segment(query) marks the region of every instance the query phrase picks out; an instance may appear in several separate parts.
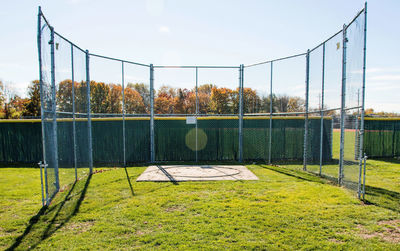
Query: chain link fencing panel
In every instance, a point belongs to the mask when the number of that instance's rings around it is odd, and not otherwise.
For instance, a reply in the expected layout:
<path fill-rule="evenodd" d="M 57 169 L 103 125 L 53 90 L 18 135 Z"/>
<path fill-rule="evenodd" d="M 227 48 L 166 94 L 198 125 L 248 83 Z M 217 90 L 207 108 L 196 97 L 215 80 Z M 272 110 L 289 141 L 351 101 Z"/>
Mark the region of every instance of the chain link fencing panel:
<path fill-rule="evenodd" d="M 342 121 L 343 162 L 342 166 L 343 184 L 353 190 L 359 192 L 362 177 L 361 160 L 363 154 L 362 147 L 360 150 L 360 119 L 361 109 L 364 103 L 363 96 L 363 89 L 364 45 L 365 11 L 363 11 L 347 26 L 345 31 L 346 39 L 346 57 L 345 61 L 346 65 L 345 86 L 345 90 L 344 94 L 345 100 L 344 121 Z"/>
<path fill-rule="evenodd" d="M 362 11 L 347 27 L 307 53 L 301 54 L 243 67 L 204 67 L 200 66 L 176 67 L 145 65 L 97 55 L 89 54 L 51 30 L 45 19 L 41 17 L 40 38 L 40 48 L 42 81 L 41 85 L 44 158 L 48 165 L 45 169 L 45 188 L 47 201 L 59 190 L 58 167 L 76 167 L 75 179 L 81 178 L 94 161 L 96 165 L 126 166 L 127 163 L 177 161 L 188 162 L 203 161 L 262 161 L 275 164 L 291 163 L 317 174 L 335 179 L 354 190 L 359 189 L 361 176 L 360 169 L 362 146 L 364 65 L 365 11 Z M 61 181 L 61 185 L 66 185 L 74 181 L 74 177 L 68 177 Z M 392 153 L 398 151 L 392 147 Z"/>
<path fill-rule="evenodd" d="M 269 162 L 270 158 L 270 142 L 271 133 L 270 129 L 271 123 L 270 109 L 271 105 L 271 63 L 267 63 L 258 65 L 246 67 L 244 73 L 244 81 L 243 104 L 244 110 L 243 131 L 243 159 L 246 161 L 262 161 Z"/>
<path fill-rule="evenodd" d="M 58 163 L 56 149 L 57 151 L 56 132 L 57 128 L 56 124 L 55 103 L 54 90 L 52 84 L 52 70 L 51 55 L 52 33 L 51 28 L 41 16 L 40 36 L 41 64 L 41 79 L 42 77 L 41 86 L 42 123 L 43 145 L 45 163 L 44 170 L 44 187 L 46 200 L 48 204 L 59 189 L 58 178 Z"/>

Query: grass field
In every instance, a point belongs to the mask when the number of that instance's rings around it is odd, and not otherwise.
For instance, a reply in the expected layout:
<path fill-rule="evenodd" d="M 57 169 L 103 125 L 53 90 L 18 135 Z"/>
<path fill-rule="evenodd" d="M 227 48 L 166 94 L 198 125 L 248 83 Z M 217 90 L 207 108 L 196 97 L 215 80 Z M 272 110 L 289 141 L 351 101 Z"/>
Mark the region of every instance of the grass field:
<path fill-rule="evenodd" d="M 360 202 L 351 191 L 336 186 L 316 176 L 299 171 L 297 167 L 285 168 L 263 165 L 251 165 L 247 166 L 261 179 L 257 181 L 232 181 L 165 183 L 134 182 L 145 167 L 118 168 L 96 173 L 90 176 L 84 176 L 85 169 L 80 170 L 82 179 L 66 187 L 56 197 L 49 207 L 41 208 L 41 200 L 39 170 L 32 168 L 0 168 L 0 249 L 25 249 L 152 249 L 156 248 L 171 249 L 345 249 L 373 249 L 400 250 L 400 162 L 368 161 L 367 205 Z M 73 181 L 73 169 L 61 169 L 61 181 Z"/>

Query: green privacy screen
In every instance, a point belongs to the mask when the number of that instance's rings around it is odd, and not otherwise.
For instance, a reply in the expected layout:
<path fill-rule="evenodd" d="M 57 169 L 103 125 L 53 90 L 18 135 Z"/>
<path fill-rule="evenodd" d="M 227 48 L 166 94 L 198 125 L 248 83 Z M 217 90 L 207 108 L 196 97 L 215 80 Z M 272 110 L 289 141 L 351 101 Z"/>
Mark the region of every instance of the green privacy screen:
<path fill-rule="evenodd" d="M 372 158 L 383 157 L 396 157 L 400 156 L 400 118 L 393 119 L 387 118 L 388 119 L 380 118 L 365 118 L 365 122 L 364 146 L 365 152 L 367 156 Z"/>
<path fill-rule="evenodd" d="M 239 139 L 238 122 L 237 117 L 206 117 L 198 119 L 197 132 L 195 124 L 187 124 L 185 118 L 155 118 L 155 151 L 156 161 L 196 161 L 230 161 L 237 161 L 239 157 L 238 144 Z M 29 120 L 24 122 L 18 121 L 3 121 L 0 125 L 0 138 L 1 142 L 0 161 L 4 163 L 30 163 L 39 162 L 42 158 L 41 126 L 39 120 Z M 304 129 L 304 118 L 298 117 L 273 117 L 272 122 L 271 160 L 303 160 Z M 110 119 L 92 119 L 93 151 L 93 160 L 96 165 L 116 163 L 115 159 L 121 161 L 123 152 L 123 134 L 121 128 L 122 119 L 118 118 Z M 267 160 L 269 151 L 269 118 L 265 117 L 244 118 L 243 131 L 243 159 L 248 161 L 253 160 Z M 126 122 L 126 153 L 127 163 L 150 162 L 150 118 L 127 118 Z M 58 133 L 58 148 L 59 162 L 64 166 L 73 166 L 73 139 L 70 134 L 72 123 L 72 119 L 58 119 L 57 125 Z M 320 118 L 309 118 L 309 133 L 311 141 L 308 158 L 319 160 L 320 134 Z M 332 135 L 331 130 L 324 130 L 323 141 L 324 145 L 323 156 L 324 160 L 330 160 L 332 155 L 331 139 Z M 76 130 L 87 130 L 87 119 L 76 119 Z M 324 119 L 324 128 L 331 128 L 332 119 Z M 86 138 L 77 138 L 77 145 L 86 143 Z"/>

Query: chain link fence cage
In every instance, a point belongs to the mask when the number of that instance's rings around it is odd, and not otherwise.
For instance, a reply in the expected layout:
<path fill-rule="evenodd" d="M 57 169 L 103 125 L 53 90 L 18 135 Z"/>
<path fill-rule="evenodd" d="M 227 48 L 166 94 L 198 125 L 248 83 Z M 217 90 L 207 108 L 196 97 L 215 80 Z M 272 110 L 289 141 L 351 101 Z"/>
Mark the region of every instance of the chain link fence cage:
<path fill-rule="evenodd" d="M 159 163 L 163 162 L 204 163 L 219 161 L 240 162 L 256 162 L 291 165 L 336 181 L 357 192 L 360 196 L 364 193 L 362 181 L 363 156 L 366 23 L 366 5 L 348 25 L 314 48 L 300 54 L 249 65 L 229 66 L 164 66 L 145 64 L 98 55 L 82 49 L 56 32 L 39 9 L 38 22 L 38 39 L 42 116 L 43 160 L 40 165 L 43 170 L 44 203 L 49 203 L 61 186 L 71 183 L 92 172 L 94 166 L 124 167 L 137 163 Z M 75 176 L 59 180 L 59 172 L 63 172 L 64 168 L 75 168 Z M 368 143 L 375 136 L 368 136 Z"/>

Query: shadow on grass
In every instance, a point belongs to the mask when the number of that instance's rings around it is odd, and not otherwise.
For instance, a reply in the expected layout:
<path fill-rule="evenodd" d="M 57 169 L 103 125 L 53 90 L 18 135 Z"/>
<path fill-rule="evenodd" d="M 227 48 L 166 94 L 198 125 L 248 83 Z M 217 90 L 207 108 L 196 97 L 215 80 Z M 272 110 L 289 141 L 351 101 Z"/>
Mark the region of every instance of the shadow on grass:
<path fill-rule="evenodd" d="M 124 169 L 127 179 L 130 189 L 132 196 L 135 196 L 135 194 L 132 186 L 128 172 L 126 167 L 124 167 Z"/>
<path fill-rule="evenodd" d="M 71 187 L 61 202 L 41 208 L 39 212 L 29 220 L 29 224 L 24 231 L 7 250 L 24 249 L 33 249 L 39 245 L 44 240 L 50 237 L 54 233 L 61 228 L 74 216 L 79 212 L 79 209 L 85 197 L 92 175 L 88 175 L 85 182 L 81 181 L 75 182 Z"/>
<path fill-rule="evenodd" d="M 287 168 L 274 166 L 264 165 L 260 165 L 260 167 L 274 171 L 281 174 L 301 180 L 306 181 L 319 183 L 324 184 L 328 182 L 324 180 L 321 177 L 314 175 L 310 173 L 302 172 L 304 171 L 295 170 Z"/>
<path fill-rule="evenodd" d="M 365 203 L 369 205 L 373 205 L 394 211 L 395 212 L 400 213 L 400 193 L 393 191 L 387 190 L 382 188 L 374 187 L 366 185 L 365 189 L 366 193 L 366 198 Z"/>
<path fill-rule="evenodd" d="M 378 158 L 370 157 L 372 158 L 368 158 L 367 163 L 368 165 L 368 160 L 373 160 L 385 162 L 392 164 L 400 164 L 400 158 L 382 158 L 376 157 Z"/>

